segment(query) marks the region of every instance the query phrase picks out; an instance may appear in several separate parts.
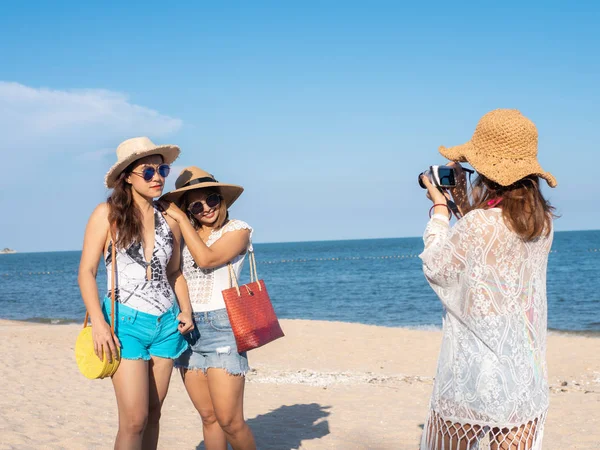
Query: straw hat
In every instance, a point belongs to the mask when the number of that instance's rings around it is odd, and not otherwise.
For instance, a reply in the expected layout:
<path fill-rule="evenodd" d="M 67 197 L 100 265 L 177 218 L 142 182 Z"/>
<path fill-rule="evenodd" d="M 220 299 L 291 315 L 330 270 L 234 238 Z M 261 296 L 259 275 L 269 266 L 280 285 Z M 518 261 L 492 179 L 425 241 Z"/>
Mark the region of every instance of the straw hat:
<path fill-rule="evenodd" d="M 556 179 L 550 173 L 543 170 L 537 159 L 538 134 L 535 125 L 517 110 L 505 109 L 497 109 L 486 114 L 481 118 L 470 141 L 462 145 L 448 148 L 441 146 L 438 151 L 449 160 L 460 162 L 468 162 L 476 171 L 502 186 L 508 186 L 529 175 L 536 175 L 545 179 L 551 188 L 557 185 Z"/>
<path fill-rule="evenodd" d="M 213 175 L 195 166 L 191 166 L 183 169 L 175 183 L 176 189 L 162 196 L 161 199 L 179 204 L 184 194 L 188 191 L 198 189 L 213 187 L 217 188 L 228 208 L 230 207 L 244 191 L 243 187 L 235 185 L 221 183 L 216 180 Z"/>
<path fill-rule="evenodd" d="M 164 163 L 171 164 L 176 160 L 180 153 L 179 147 L 174 145 L 156 145 L 147 137 L 135 137 L 127 140 L 121 143 L 116 150 L 117 158 L 117 162 L 110 168 L 105 177 L 105 184 L 107 188 L 114 188 L 118 176 L 133 162 L 144 157 L 154 155 L 162 155 Z"/>

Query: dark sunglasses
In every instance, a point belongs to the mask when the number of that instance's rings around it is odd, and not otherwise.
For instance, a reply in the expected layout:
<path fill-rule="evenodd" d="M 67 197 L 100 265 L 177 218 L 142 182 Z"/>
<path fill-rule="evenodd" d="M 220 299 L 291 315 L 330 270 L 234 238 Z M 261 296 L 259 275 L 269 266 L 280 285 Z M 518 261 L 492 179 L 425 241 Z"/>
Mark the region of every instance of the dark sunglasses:
<path fill-rule="evenodd" d="M 204 210 L 204 202 L 209 209 L 217 207 L 221 202 L 221 195 L 214 193 L 207 197 L 204 201 L 196 201 L 192 203 L 188 206 L 188 211 L 194 215 L 201 214 Z"/>
<path fill-rule="evenodd" d="M 130 172 L 142 177 L 147 183 L 152 180 L 157 171 L 161 177 L 165 178 L 169 175 L 170 171 L 170 166 L 167 164 L 161 164 L 157 169 L 151 166 L 148 166 L 143 169 L 141 173 L 135 172 Z"/>

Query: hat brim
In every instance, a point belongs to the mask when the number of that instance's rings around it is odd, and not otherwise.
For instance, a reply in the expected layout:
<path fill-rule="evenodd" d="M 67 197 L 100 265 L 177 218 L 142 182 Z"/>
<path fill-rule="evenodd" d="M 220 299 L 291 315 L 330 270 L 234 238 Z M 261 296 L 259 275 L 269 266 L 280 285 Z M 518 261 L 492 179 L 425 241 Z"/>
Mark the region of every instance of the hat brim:
<path fill-rule="evenodd" d="M 536 158 L 528 159 L 516 159 L 500 158 L 490 154 L 484 154 L 478 151 L 471 141 L 464 144 L 448 148 L 443 146 L 438 147 L 440 154 L 451 161 L 460 162 L 467 162 L 479 173 L 499 184 L 503 186 L 508 186 L 530 175 L 534 175 L 545 179 L 550 187 L 554 188 L 558 184 L 556 178 L 550 173 L 543 170 Z"/>
<path fill-rule="evenodd" d="M 115 187 L 116 180 L 119 176 L 129 165 L 137 160 L 148 156 L 157 155 L 161 155 L 165 164 L 172 164 L 177 159 L 180 153 L 180 147 L 173 145 L 162 145 L 153 148 L 144 150 L 136 153 L 133 153 L 126 158 L 115 163 L 106 174 L 105 179 L 105 186 L 110 189 Z"/>
<path fill-rule="evenodd" d="M 237 200 L 244 190 L 241 186 L 216 182 L 206 182 L 180 188 L 165 194 L 159 199 L 162 200 L 173 202 L 180 206 L 184 195 L 188 192 L 194 190 L 208 188 L 218 188 L 223 200 L 228 208 Z"/>

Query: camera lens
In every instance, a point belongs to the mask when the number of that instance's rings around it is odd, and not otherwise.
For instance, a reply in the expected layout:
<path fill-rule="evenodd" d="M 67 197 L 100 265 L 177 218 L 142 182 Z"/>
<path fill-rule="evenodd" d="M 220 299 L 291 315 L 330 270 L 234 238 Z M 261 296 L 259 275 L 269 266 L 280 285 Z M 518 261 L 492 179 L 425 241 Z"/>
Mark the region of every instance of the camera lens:
<path fill-rule="evenodd" d="M 419 173 L 418 181 L 419 185 L 422 189 L 426 189 L 426 187 L 423 182 L 421 178 L 422 176 L 426 176 L 430 179 L 431 179 L 429 170 L 423 172 L 420 175 Z"/>

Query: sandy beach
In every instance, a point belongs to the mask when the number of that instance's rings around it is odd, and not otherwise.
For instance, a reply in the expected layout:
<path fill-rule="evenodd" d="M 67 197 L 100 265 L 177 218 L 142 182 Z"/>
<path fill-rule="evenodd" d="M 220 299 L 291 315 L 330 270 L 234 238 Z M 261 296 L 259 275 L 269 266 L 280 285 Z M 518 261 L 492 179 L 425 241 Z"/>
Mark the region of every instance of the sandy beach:
<path fill-rule="evenodd" d="M 296 449 L 365 449 L 392 450 L 417 448 L 429 400 L 441 336 L 440 331 L 426 331 L 318 321 L 283 320 L 285 338 L 250 353 L 251 372 L 248 377 L 245 411 L 248 421 L 256 436 L 259 449 L 287 450 Z M 2 394 L 0 398 L 0 449 L 111 449 L 116 427 L 116 405 L 110 380 L 87 380 L 78 372 L 73 355 L 74 342 L 79 329 L 79 325 L 51 325 L 6 321 L 0 321 Z M 551 334 L 547 343 L 551 390 L 551 405 L 544 440 L 544 449 L 600 449 L 600 341 L 597 337 Z M 162 428 L 159 449 L 203 449 L 201 423 L 184 390 L 178 374 L 174 372 L 169 393 L 163 409 Z"/>

